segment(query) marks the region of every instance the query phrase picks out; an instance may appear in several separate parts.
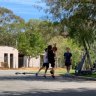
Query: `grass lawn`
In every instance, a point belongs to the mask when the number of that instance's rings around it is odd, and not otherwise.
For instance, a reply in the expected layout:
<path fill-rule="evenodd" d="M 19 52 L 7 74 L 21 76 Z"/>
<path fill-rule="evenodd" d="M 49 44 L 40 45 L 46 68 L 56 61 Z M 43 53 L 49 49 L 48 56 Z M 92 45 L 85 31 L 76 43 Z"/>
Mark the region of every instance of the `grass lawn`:
<path fill-rule="evenodd" d="M 64 68 L 57 68 L 56 70 L 56 74 L 58 74 L 62 75 L 66 74 L 66 69 Z M 71 74 L 75 73 L 75 70 L 72 70 L 71 68 L 70 72 Z"/>
<path fill-rule="evenodd" d="M 79 75 L 85 77 L 89 77 L 96 78 L 96 71 L 95 73 L 83 75 Z M 75 75 L 75 70 L 71 70 L 70 74 L 71 73 L 73 75 Z"/>
<path fill-rule="evenodd" d="M 66 69 L 64 68 L 57 68 L 55 69 L 55 73 L 58 77 L 58 75 L 62 75 L 66 74 Z M 38 68 L 31 68 L 26 70 L 30 70 L 29 71 L 34 73 L 35 71 L 35 73 L 40 69 Z M 87 77 L 91 77 L 96 78 L 96 73 L 92 73 L 94 74 L 84 75 L 81 76 Z M 75 70 L 72 70 L 71 68 L 70 73 L 70 74 L 75 75 Z M 45 70 L 44 69 L 40 71 L 42 72 L 39 73 L 43 74 Z M 48 74 L 50 74 L 50 68 L 47 73 Z"/>
<path fill-rule="evenodd" d="M 55 74 L 58 75 L 62 75 L 66 74 L 66 69 L 64 68 L 55 68 Z M 34 70 L 30 70 L 30 72 L 36 72 L 40 69 L 38 68 Z M 39 72 L 42 74 L 43 74 L 45 70 L 46 69 L 44 69 Z M 70 70 L 70 72 L 72 75 L 75 71 L 74 70 Z M 47 73 L 50 74 L 50 70 L 49 68 Z"/>
<path fill-rule="evenodd" d="M 66 69 L 64 68 L 57 68 L 56 70 L 56 74 L 63 75 L 66 73 Z M 86 75 L 83 75 L 81 76 L 88 77 L 96 78 L 96 71 L 95 73 Z M 75 75 L 75 70 L 72 70 L 71 68 L 70 73 L 70 74 Z"/>
<path fill-rule="evenodd" d="M 88 77 L 96 78 L 96 73 L 92 73 L 94 74 L 83 75 L 83 76 Z"/>
<path fill-rule="evenodd" d="M 38 68 L 26 68 L 12 69 L 4 68 L 0 68 L 0 70 L 19 70 L 17 71 L 22 70 L 24 71 L 24 69 L 26 73 L 26 71 L 30 72 L 35 73 L 40 69 Z M 56 68 L 55 70 L 55 74 L 58 75 L 62 75 L 66 74 L 66 69 L 64 68 Z M 81 76 L 87 77 L 91 77 L 96 78 L 96 73 L 92 73 L 94 74 L 84 75 Z M 70 74 L 75 75 L 75 70 L 72 70 L 71 68 L 70 73 Z M 43 71 L 42 69 L 40 73 L 43 74 L 45 70 L 44 68 Z M 50 74 L 50 68 L 47 73 Z"/>
<path fill-rule="evenodd" d="M 64 68 L 55 68 L 55 74 L 58 75 L 64 75 L 66 73 L 66 69 Z M 21 68 L 16 70 L 23 70 L 35 73 L 40 69 L 38 68 Z M 42 74 L 43 74 L 45 70 L 46 69 L 44 69 L 39 72 Z M 70 72 L 72 75 L 75 71 L 74 70 L 70 70 Z M 50 74 L 50 70 L 49 68 L 47 73 Z"/>

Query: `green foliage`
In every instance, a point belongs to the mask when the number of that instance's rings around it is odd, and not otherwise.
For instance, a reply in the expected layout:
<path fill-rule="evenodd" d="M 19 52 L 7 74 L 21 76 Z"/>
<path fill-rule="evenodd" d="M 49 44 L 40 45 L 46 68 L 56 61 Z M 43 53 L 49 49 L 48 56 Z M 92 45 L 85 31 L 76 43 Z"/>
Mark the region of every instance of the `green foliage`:
<path fill-rule="evenodd" d="M 24 28 L 24 20 L 19 17 L 15 15 L 14 14 L 11 10 L 4 8 L 0 7 L 0 45 L 12 46 L 16 47 L 16 45 L 17 33 L 22 31 Z"/>
<path fill-rule="evenodd" d="M 0 26 L 7 26 L 5 25 L 10 24 L 17 23 L 18 24 L 24 20 L 22 19 L 18 16 L 17 16 L 10 10 L 6 8 L 0 7 Z"/>
<path fill-rule="evenodd" d="M 26 33 L 19 33 L 18 35 L 17 44 L 19 51 L 23 53 L 23 54 L 27 54 L 27 50 L 29 47 L 29 43 L 28 39 L 25 34 Z"/>
<path fill-rule="evenodd" d="M 57 45 L 57 49 L 58 47 L 57 53 L 57 57 L 59 61 L 58 60 L 59 66 L 65 67 L 64 66 L 64 52 L 66 52 L 66 47 L 69 47 L 72 53 L 72 66 L 74 69 L 76 65 L 81 59 L 81 54 L 82 50 L 80 49 L 82 49 L 78 44 L 74 43 L 74 41 L 72 39 L 64 38 L 61 36 L 58 36 L 54 37 L 54 38 L 50 40 L 49 44 L 52 44 L 52 46 L 55 42 Z"/>
<path fill-rule="evenodd" d="M 50 39 L 55 36 L 59 34 L 58 33 L 55 26 L 53 25 L 55 24 L 49 21 L 43 21 L 39 24 L 38 28 L 39 26 L 39 32 L 44 36 L 46 43 L 49 42 Z"/>
<path fill-rule="evenodd" d="M 65 26 L 70 30 L 67 30 L 71 38 L 75 39 L 75 41 L 81 43 L 79 44 L 87 47 L 90 47 L 90 43 L 91 45 L 94 41 L 96 37 L 96 17 L 95 19 L 96 15 L 96 1 L 94 0 L 79 0 L 77 3 L 77 0 L 44 0 L 48 7 L 47 7 L 50 14 L 52 14 L 55 20 L 59 21 L 59 24 L 61 24 L 60 29 L 61 27 L 61 32 L 62 32 L 66 31 L 64 30 L 64 26 Z"/>
<path fill-rule="evenodd" d="M 37 32 L 32 32 L 31 30 L 23 33 L 19 33 L 18 42 L 18 47 L 19 51 L 28 56 L 36 56 L 43 52 L 45 45 L 44 40 L 41 34 Z"/>
<path fill-rule="evenodd" d="M 83 46 L 85 50 L 87 53 L 87 57 L 89 61 L 88 61 L 91 66 L 91 61 L 89 53 L 89 50 L 91 46 L 94 42 L 96 38 L 96 0 L 78 0 L 80 1 L 76 0 L 44 0 L 48 7 L 47 8 L 49 9 L 47 9 L 50 14 L 52 14 L 54 19 L 62 25 L 58 27 L 62 28 L 61 29 L 60 33 L 61 32 L 65 32 L 64 28 L 66 25 L 67 29 L 67 32 L 71 38 L 75 40 L 75 42 L 78 42 L 79 44 L 79 45 Z"/>
<path fill-rule="evenodd" d="M 36 56 L 40 54 L 44 50 L 45 44 L 43 37 L 40 31 L 39 33 L 40 28 L 37 26 L 39 26 L 41 21 L 37 20 L 31 20 L 26 23 L 25 22 L 24 20 L 19 17 L 15 15 L 14 14 L 11 10 L 4 8 L 0 7 L 0 38 L 1 36 L 0 41 L 0 45 L 2 45 L 17 47 L 20 52 L 28 56 Z"/>

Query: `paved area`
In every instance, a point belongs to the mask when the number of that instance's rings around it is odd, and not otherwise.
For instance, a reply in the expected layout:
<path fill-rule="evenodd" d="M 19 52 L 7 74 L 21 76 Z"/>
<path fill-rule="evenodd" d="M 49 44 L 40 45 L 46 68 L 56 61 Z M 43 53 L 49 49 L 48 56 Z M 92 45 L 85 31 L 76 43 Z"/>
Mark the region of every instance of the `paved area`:
<path fill-rule="evenodd" d="M 0 71 L 0 96 L 96 96 L 96 81 L 87 81 L 79 79 L 74 78 L 70 78 L 61 76 L 58 76 L 54 79 L 49 76 L 45 79 L 42 75 L 42 74 L 36 78 L 34 74 L 25 75 L 19 74 L 21 75 L 15 75 L 15 72 L 18 72 L 14 70 L 12 71 Z M 21 70 L 20 72 L 22 72 Z"/>

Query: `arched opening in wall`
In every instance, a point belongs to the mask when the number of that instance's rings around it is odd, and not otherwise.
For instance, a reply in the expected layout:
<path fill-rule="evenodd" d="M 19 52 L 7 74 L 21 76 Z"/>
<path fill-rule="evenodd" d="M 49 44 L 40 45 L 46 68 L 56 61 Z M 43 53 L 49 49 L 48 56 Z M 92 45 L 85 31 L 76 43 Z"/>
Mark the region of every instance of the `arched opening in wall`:
<path fill-rule="evenodd" d="M 7 63 L 8 63 L 8 54 L 6 53 L 4 53 L 4 62 Z"/>
<path fill-rule="evenodd" d="M 2 64 L 2 67 L 6 68 L 10 67 L 8 65 L 8 53 L 4 53 L 4 62 L 2 62 L 1 66 Z"/>
<path fill-rule="evenodd" d="M 18 65 L 19 63 L 18 67 L 20 68 L 24 67 L 24 54 L 20 54 L 19 52 L 18 61 Z"/>
<path fill-rule="evenodd" d="M 10 68 L 13 68 L 13 54 L 10 54 Z"/>

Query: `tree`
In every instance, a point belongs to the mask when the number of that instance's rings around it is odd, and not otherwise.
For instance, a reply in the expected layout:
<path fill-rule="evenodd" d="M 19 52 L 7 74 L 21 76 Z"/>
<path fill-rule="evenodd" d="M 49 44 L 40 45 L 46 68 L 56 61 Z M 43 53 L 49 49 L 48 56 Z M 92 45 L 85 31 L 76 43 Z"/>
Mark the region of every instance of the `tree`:
<path fill-rule="evenodd" d="M 42 21 L 39 26 L 39 30 L 43 35 L 45 39 L 46 43 L 48 43 L 51 38 L 55 36 L 56 36 L 56 30 L 54 28 L 54 24 L 52 22 L 48 21 Z"/>
<path fill-rule="evenodd" d="M 16 46 L 16 41 L 18 32 L 19 32 L 23 31 L 24 27 L 24 20 L 19 17 L 15 15 L 14 14 L 11 10 L 4 8 L 0 7 L 0 45 L 4 45 L 17 47 Z"/>
<path fill-rule="evenodd" d="M 31 20 L 33 19 L 29 20 L 26 24 L 26 28 L 29 29 L 29 26 L 32 31 L 37 31 L 41 34 L 43 35 L 44 39 L 46 42 L 47 43 L 48 43 L 50 39 L 58 34 L 58 32 L 55 32 L 57 31 L 55 26 L 54 28 L 55 25 L 56 24 L 50 21 L 47 21 L 43 20 L 45 21 L 41 20 Z"/>
<path fill-rule="evenodd" d="M 43 51 L 46 45 L 43 38 L 42 34 L 38 32 L 31 29 L 30 30 L 30 25 L 29 28 L 27 28 L 25 32 L 23 32 L 19 33 L 18 38 L 18 50 L 23 54 L 27 56 L 28 56 L 28 68 L 30 64 L 30 61 L 31 57 L 35 57 L 41 54 L 42 54 Z"/>
<path fill-rule="evenodd" d="M 47 5 L 49 9 L 48 8 L 49 13 L 51 13 L 56 21 L 60 23 L 58 24 L 61 24 L 60 29 L 61 27 L 61 33 L 65 31 L 64 28 L 64 26 L 66 26 L 68 30 L 67 31 L 70 37 L 72 38 L 82 46 L 83 46 L 86 52 L 87 52 L 87 56 L 89 59 L 89 63 L 91 64 L 90 56 L 89 55 L 89 51 L 90 47 L 94 41 L 96 37 L 96 1 L 94 0 L 77 0 L 79 1 L 75 0 L 44 0 Z"/>

